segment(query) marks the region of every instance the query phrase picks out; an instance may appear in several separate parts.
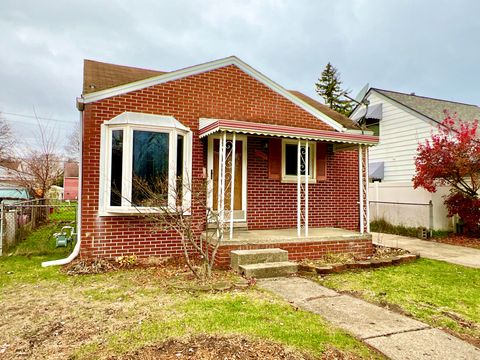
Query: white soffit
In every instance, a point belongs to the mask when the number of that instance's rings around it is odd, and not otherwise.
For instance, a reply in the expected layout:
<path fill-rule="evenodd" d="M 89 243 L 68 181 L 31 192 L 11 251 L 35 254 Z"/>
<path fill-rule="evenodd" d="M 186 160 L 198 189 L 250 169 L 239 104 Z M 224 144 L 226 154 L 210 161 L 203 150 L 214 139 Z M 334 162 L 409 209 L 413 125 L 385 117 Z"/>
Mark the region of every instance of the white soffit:
<path fill-rule="evenodd" d="M 333 128 L 337 131 L 342 132 L 346 130 L 342 125 L 289 92 L 281 86 L 233 55 L 229 57 L 182 69 L 146 79 L 88 94 L 82 95 L 83 103 L 90 103 L 114 96 L 120 95 L 152 86 L 172 81 L 231 65 L 235 65 L 243 71 L 274 91 L 286 98 L 301 108 Z"/>

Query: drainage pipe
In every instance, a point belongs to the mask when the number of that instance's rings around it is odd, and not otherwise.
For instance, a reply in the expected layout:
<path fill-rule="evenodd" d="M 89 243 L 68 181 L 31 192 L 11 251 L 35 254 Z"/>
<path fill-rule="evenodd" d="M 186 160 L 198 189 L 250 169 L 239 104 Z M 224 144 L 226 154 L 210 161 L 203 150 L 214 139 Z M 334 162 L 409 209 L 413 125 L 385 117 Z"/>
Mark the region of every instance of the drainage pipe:
<path fill-rule="evenodd" d="M 80 153 L 79 166 L 79 181 L 77 201 L 77 237 L 75 246 L 71 254 L 66 258 L 55 260 L 50 261 L 42 262 L 42 267 L 44 267 L 68 264 L 76 258 L 80 252 L 81 238 L 81 218 L 82 220 L 81 211 L 82 186 L 83 180 L 82 176 L 83 142 L 83 105 L 82 99 L 78 98 L 77 101 L 77 108 L 79 109 L 80 115 L 79 143 L 80 147 L 79 149 Z"/>

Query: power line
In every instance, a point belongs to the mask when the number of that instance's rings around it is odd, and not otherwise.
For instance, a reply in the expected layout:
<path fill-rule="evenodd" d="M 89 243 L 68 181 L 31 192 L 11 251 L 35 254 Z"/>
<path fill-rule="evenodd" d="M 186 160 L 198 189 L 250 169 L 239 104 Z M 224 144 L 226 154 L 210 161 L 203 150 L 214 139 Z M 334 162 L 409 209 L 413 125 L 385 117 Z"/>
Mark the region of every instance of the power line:
<path fill-rule="evenodd" d="M 62 120 L 61 119 L 47 118 L 38 116 L 21 114 L 15 113 L 5 112 L 1 111 L 3 112 L 0 112 L 2 114 L 14 116 L 29 118 L 35 119 L 46 120 L 50 121 L 61 122 L 70 124 L 74 124 L 76 122 L 72 121 Z"/>

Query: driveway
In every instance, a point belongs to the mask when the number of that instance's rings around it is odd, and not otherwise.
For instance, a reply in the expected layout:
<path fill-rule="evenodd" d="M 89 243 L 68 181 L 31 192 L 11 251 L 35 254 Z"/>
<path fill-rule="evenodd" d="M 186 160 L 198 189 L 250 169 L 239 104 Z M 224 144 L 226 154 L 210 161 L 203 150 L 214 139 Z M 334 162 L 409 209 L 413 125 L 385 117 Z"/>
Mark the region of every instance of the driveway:
<path fill-rule="evenodd" d="M 417 253 L 422 257 L 437 260 L 445 261 L 451 263 L 474 268 L 480 268 L 480 250 L 472 248 L 457 246 L 422 240 L 415 238 L 382 233 L 372 233 L 372 239 L 374 244 L 400 248 L 407 250 L 413 253 Z"/>

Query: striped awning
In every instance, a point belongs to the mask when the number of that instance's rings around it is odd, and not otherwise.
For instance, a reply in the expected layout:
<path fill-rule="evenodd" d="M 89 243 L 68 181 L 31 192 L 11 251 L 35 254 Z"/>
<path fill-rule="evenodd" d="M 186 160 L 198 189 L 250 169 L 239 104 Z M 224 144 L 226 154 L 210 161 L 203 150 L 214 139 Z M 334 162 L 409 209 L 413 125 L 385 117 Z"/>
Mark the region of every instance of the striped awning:
<path fill-rule="evenodd" d="M 234 120 L 216 119 L 200 119 L 199 128 L 199 134 L 200 138 L 219 132 L 233 132 L 254 135 L 269 136 L 273 136 L 306 140 L 323 141 L 342 143 L 369 145 L 376 145 L 379 137 L 368 134 L 364 134 L 361 130 L 348 130 L 344 132 L 328 131 L 315 129 L 294 127 L 288 126 L 259 123 Z"/>

